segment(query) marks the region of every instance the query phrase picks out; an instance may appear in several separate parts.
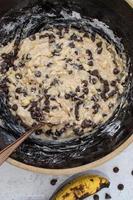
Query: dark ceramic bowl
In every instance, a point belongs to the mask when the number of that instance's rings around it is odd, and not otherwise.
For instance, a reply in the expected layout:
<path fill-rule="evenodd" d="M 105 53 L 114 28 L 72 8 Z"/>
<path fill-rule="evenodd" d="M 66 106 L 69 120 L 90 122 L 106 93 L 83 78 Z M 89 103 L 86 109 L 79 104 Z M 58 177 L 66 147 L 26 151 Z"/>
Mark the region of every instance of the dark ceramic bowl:
<path fill-rule="evenodd" d="M 4 44 L 13 39 L 14 35 L 17 32 L 22 31 L 22 38 L 29 36 L 31 34 L 36 32 L 48 23 L 49 16 L 52 22 L 64 20 L 60 10 L 64 10 L 67 14 L 71 15 L 72 11 L 78 12 L 83 19 L 97 19 L 108 25 L 109 29 L 113 31 L 117 38 L 114 42 L 118 51 L 120 51 L 121 44 L 123 45 L 128 59 L 127 65 L 129 69 L 129 76 L 127 82 L 127 88 L 123 98 L 127 103 L 120 106 L 111 118 L 103 125 L 99 127 L 96 131 L 89 135 L 83 136 L 81 138 L 71 139 L 64 141 L 47 141 L 43 142 L 32 138 L 27 139 L 11 156 L 11 158 L 7 161 L 17 166 L 30 170 L 44 173 L 55 174 L 65 174 L 78 172 L 95 167 L 104 162 L 110 159 L 127 147 L 133 140 L 133 105 L 132 101 L 133 97 L 132 88 L 133 56 L 133 9 L 123 0 L 78 0 L 55 0 L 43 1 L 28 0 L 24 1 L 16 0 L 1 0 L 0 5 L 1 22 L 0 25 L 0 43 Z M 0 148 L 2 148 L 13 141 L 20 136 L 20 133 L 26 129 L 22 126 L 19 126 L 9 113 L 2 96 L 0 98 L 0 111 L 2 123 L 0 130 Z M 107 38 L 107 35 L 99 25 L 93 28 L 98 32 L 103 36 Z M 10 30 L 4 30 L 3 27 L 8 25 L 12 23 Z M 26 21 L 23 23 L 22 18 Z M 41 13 L 41 17 L 37 17 Z M 77 19 L 76 24 L 79 23 Z M 35 7 L 38 5 L 37 10 Z"/>

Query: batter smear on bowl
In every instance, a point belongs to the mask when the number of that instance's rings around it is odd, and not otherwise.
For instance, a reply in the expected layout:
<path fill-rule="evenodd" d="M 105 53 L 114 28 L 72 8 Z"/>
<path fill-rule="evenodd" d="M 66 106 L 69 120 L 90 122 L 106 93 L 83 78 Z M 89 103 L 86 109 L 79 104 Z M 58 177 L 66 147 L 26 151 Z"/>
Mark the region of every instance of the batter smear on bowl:
<path fill-rule="evenodd" d="M 40 131 L 42 137 L 50 139 L 60 139 L 88 134 L 98 126 L 104 123 L 110 118 L 120 102 L 120 98 L 124 90 L 125 79 L 127 75 L 126 68 L 126 59 L 123 59 L 117 52 L 114 46 L 107 41 L 98 34 L 92 36 L 91 34 L 71 27 L 63 28 L 53 27 L 30 36 L 20 41 L 19 45 L 16 46 L 15 40 L 5 46 L 0 47 L 0 64 L 1 90 L 7 95 L 8 105 L 12 114 L 17 117 L 27 126 L 32 126 L 42 121 L 46 121 L 56 125 L 51 128 L 47 124 Z"/>

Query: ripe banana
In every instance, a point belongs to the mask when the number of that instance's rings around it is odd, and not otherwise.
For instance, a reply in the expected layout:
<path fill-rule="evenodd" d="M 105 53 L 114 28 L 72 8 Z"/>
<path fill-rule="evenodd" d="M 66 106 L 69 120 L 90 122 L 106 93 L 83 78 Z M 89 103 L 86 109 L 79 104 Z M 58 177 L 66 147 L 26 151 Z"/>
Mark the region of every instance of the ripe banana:
<path fill-rule="evenodd" d="M 83 175 L 85 176 L 81 176 L 69 182 L 58 191 L 57 192 L 50 200 L 82 200 L 87 197 L 94 194 L 101 189 L 105 187 L 109 187 L 110 183 L 109 182 L 106 178 L 96 175 Z"/>

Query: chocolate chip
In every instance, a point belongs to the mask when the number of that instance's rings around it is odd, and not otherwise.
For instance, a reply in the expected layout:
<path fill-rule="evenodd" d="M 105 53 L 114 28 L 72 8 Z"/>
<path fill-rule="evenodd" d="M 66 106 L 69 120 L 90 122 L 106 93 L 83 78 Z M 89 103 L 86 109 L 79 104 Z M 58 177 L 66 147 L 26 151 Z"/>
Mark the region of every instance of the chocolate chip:
<path fill-rule="evenodd" d="M 92 126 L 93 124 L 91 120 L 88 120 L 86 119 L 82 121 L 81 126 L 83 128 L 88 128 Z"/>
<path fill-rule="evenodd" d="M 124 189 L 124 185 L 122 184 L 118 184 L 117 188 L 119 189 L 117 190 L 121 190 L 120 191 Z"/>
<path fill-rule="evenodd" d="M 70 99 L 71 95 L 70 97 L 70 94 L 66 93 L 65 95 L 65 99 Z"/>
<path fill-rule="evenodd" d="M 114 68 L 113 71 L 113 72 L 116 76 L 120 71 L 118 68 Z"/>
<path fill-rule="evenodd" d="M 102 116 L 105 117 L 108 115 L 105 113 L 103 113 Z"/>
<path fill-rule="evenodd" d="M 95 41 L 95 34 L 91 34 L 91 39 L 94 43 Z"/>
<path fill-rule="evenodd" d="M 47 73 L 45 76 L 48 80 L 49 76 Z"/>
<path fill-rule="evenodd" d="M 17 71 L 17 66 L 15 65 L 13 65 L 13 70 L 16 71 Z"/>
<path fill-rule="evenodd" d="M 80 128 L 76 128 L 74 129 L 73 130 L 74 134 L 78 136 L 82 136 L 84 134 L 83 130 L 78 129 Z"/>
<path fill-rule="evenodd" d="M 84 87 L 87 87 L 88 85 L 88 81 L 87 80 L 83 80 L 82 83 Z"/>
<path fill-rule="evenodd" d="M 89 93 L 89 89 L 87 88 L 83 88 L 83 93 L 87 95 Z"/>
<path fill-rule="evenodd" d="M 97 83 L 97 79 L 96 78 L 92 78 L 91 80 L 92 84 L 96 85 L 95 84 Z"/>
<path fill-rule="evenodd" d="M 99 197 L 96 193 L 93 197 L 94 200 L 99 200 Z"/>
<path fill-rule="evenodd" d="M 68 74 L 72 74 L 73 72 L 74 71 L 70 70 L 69 69 Z"/>
<path fill-rule="evenodd" d="M 70 41 L 71 40 L 77 41 L 77 36 L 74 32 L 70 37 Z"/>
<path fill-rule="evenodd" d="M 72 66 L 77 69 L 79 70 L 83 70 L 84 68 L 82 64 L 80 64 L 72 63 Z"/>
<path fill-rule="evenodd" d="M 17 90 L 15 92 L 19 94 L 22 93 L 22 89 L 23 88 L 19 87 L 15 89 Z"/>
<path fill-rule="evenodd" d="M 50 184 L 54 186 L 55 184 L 56 186 L 57 180 L 58 179 L 52 179 L 50 182 Z"/>
<path fill-rule="evenodd" d="M 41 78 L 41 72 L 40 71 L 36 71 L 35 74 L 35 76 L 39 78 L 40 76 Z"/>
<path fill-rule="evenodd" d="M 101 41 L 95 44 L 98 46 L 96 47 L 101 48 L 102 46 L 102 41 Z"/>
<path fill-rule="evenodd" d="M 106 94 L 103 92 L 100 93 L 101 98 L 105 101 L 107 100 Z"/>
<path fill-rule="evenodd" d="M 116 90 L 112 90 L 108 95 L 109 98 L 114 96 L 116 94 Z"/>
<path fill-rule="evenodd" d="M 48 129 L 45 133 L 46 136 L 51 136 L 53 134 L 51 128 L 49 131 Z"/>
<path fill-rule="evenodd" d="M 76 103 L 75 108 L 75 112 L 74 110 L 76 120 L 79 120 L 79 111 L 80 105 L 84 102 L 80 101 Z"/>
<path fill-rule="evenodd" d="M 118 173 L 119 172 L 119 168 L 118 167 L 114 167 L 113 170 L 114 173 Z"/>
<path fill-rule="evenodd" d="M 55 42 L 55 38 L 54 34 L 49 34 L 49 42 L 51 43 Z"/>
<path fill-rule="evenodd" d="M 98 113 L 100 106 L 100 105 L 96 103 L 96 105 L 95 103 L 92 107 L 93 111 L 94 109 L 93 114 L 94 114 Z"/>
<path fill-rule="evenodd" d="M 51 82 L 50 86 L 54 86 L 59 83 L 59 80 L 57 78 L 53 78 L 55 79 Z"/>
<path fill-rule="evenodd" d="M 87 48 L 86 53 L 89 57 L 89 59 L 92 59 L 92 52 L 88 49 Z"/>
<path fill-rule="evenodd" d="M 102 83 L 103 81 L 103 92 L 106 93 L 109 91 L 109 84 L 107 80 L 103 80 Z"/>
<path fill-rule="evenodd" d="M 9 70 L 9 66 L 8 65 L 6 62 L 2 62 L 0 68 L 1 66 L 0 71 L 3 75 L 4 74 Z"/>
<path fill-rule="evenodd" d="M 116 86 L 116 81 L 111 81 L 110 85 L 111 83 L 111 86 L 114 86 L 112 87 Z"/>
<path fill-rule="evenodd" d="M 56 106 L 52 106 L 51 109 L 54 110 L 58 109 L 58 107 Z"/>
<path fill-rule="evenodd" d="M 22 74 L 18 73 L 16 73 L 15 76 L 17 79 L 22 79 Z"/>
<path fill-rule="evenodd" d="M 75 45 L 72 41 L 70 44 L 69 42 L 69 47 L 74 48 L 75 48 Z"/>
<path fill-rule="evenodd" d="M 80 92 L 80 87 L 78 85 L 75 90 L 75 92 Z"/>
<path fill-rule="evenodd" d="M 110 194 L 106 193 L 105 194 L 105 199 L 111 199 L 111 198 Z"/>
<path fill-rule="evenodd" d="M 99 78 L 100 77 L 99 72 L 99 71 L 95 69 L 96 70 L 90 71 L 89 72 L 90 74 Z"/>
<path fill-rule="evenodd" d="M 41 129 L 38 130 L 37 129 L 35 133 L 38 135 L 41 135 L 43 132 L 43 130 Z"/>
<path fill-rule="evenodd" d="M 78 51 L 75 51 L 75 54 L 78 55 Z"/>
<path fill-rule="evenodd" d="M 12 106 L 12 110 L 17 111 L 18 107 L 17 104 L 15 104 Z"/>
<path fill-rule="evenodd" d="M 29 39 L 32 41 L 36 40 L 36 36 L 35 35 L 31 35 L 30 37 L 29 35 Z"/>
<path fill-rule="evenodd" d="M 93 61 L 89 61 L 88 64 L 89 66 L 93 66 Z"/>
<path fill-rule="evenodd" d="M 94 95 L 93 95 L 91 99 L 92 101 L 96 102 L 100 101 L 99 100 L 98 96 Z"/>
<path fill-rule="evenodd" d="M 110 110 L 111 109 L 114 107 L 114 104 L 110 102 L 108 106 Z"/>
<path fill-rule="evenodd" d="M 103 49 L 101 48 L 97 50 L 97 54 L 101 54 Z"/>
<path fill-rule="evenodd" d="M 50 66 L 54 63 L 49 62 L 47 65 L 47 67 L 52 67 Z"/>

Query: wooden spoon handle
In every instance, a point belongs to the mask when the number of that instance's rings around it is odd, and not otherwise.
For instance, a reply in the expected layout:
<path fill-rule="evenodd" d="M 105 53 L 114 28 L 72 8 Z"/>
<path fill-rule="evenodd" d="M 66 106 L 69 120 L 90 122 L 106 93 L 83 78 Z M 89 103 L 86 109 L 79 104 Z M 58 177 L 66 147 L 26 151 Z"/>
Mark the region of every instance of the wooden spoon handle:
<path fill-rule="evenodd" d="M 34 128 L 30 129 L 30 130 L 25 132 L 23 135 L 14 142 L 13 143 L 8 145 L 7 147 L 0 151 L 0 166 L 2 165 L 5 160 L 7 160 L 7 159 L 13 152 L 24 140 L 28 138 L 31 134 L 32 133 L 36 130 L 40 128 L 42 125 L 43 124 L 40 124 Z"/>

